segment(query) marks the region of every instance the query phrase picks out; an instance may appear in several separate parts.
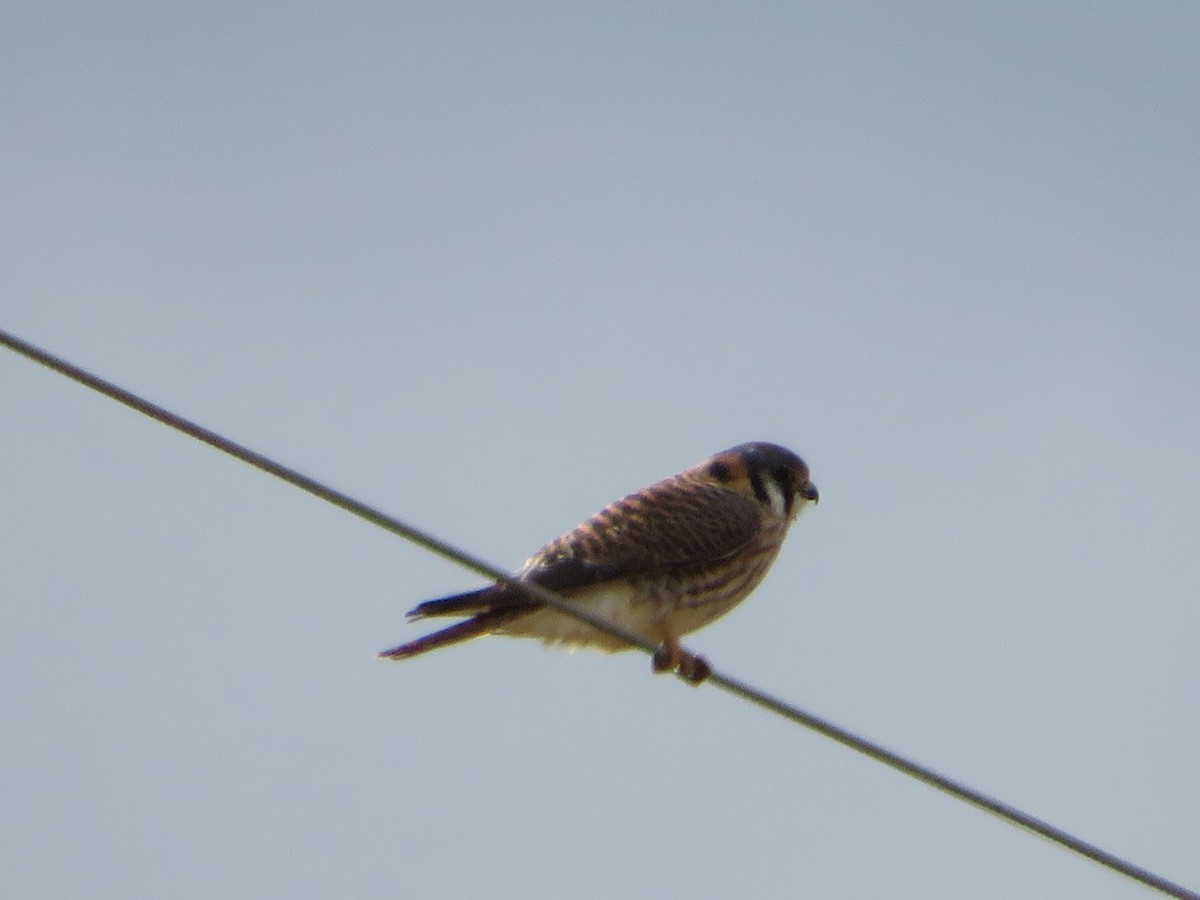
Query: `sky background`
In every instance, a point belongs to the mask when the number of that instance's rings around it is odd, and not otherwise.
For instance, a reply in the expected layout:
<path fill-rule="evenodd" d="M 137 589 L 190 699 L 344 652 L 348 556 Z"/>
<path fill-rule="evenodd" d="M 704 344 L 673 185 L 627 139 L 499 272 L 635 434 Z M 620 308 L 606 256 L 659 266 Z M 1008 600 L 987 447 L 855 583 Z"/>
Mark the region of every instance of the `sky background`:
<path fill-rule="evenodd" d="M 718 667 L 1200 891 L 1200 53 L 1200 7 L 1193 3 L 444 4 L 18 3 L 8 6 L 0 33 L 0 326 L 506 567 L 610 501 L 742 440 L 776 440 L 807 458 L 823 500 L 799 522 L 767 582 L 742 607 L 687 642 Z M 1136 884 L 711 688 L 651 677 L 645 656 L 552 651 L 493 637 L 398 665 L 373 654 L 423 632 L 402 617 L 419 600 L 479 585 L 475 576 L 6 352 L 0 354 L 0 562 L 0 871 L 12 897 L 683 897 L 1127 898 L 1151 895 Z"/>

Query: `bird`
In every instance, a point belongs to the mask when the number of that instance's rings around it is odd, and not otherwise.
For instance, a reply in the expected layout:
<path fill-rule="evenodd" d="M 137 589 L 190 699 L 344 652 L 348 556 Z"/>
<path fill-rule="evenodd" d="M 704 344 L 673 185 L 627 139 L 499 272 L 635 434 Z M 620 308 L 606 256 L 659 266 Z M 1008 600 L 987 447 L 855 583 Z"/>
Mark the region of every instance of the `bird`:
<path fill-rule="evenodd" d="M 713 671 L 706 660 L 681 648 L 680 638 L 712 622 L 742 601 L 757 587 L 776 558 L 792 521 L 820 496 L 805 462 L 790 450 L 769 442 L 747 442 L 715 454 L 701 463 L 618 500 L 535 552 L 513 578 L 552 591 L 658 646 L 651 663 L 655 673 L 672 672 L 692 684 L 702 683 Z M 382 659 L 401 660 L 487 634 L 539 638 L 546 644 L 620 651 L 631 645 L 538 600 L 517 586 L 499 581 L 483 588 L 423 602 L 407 613 L 410 620 L 452 616 L 467 617 L 462 621 L 378 654 Z"/>

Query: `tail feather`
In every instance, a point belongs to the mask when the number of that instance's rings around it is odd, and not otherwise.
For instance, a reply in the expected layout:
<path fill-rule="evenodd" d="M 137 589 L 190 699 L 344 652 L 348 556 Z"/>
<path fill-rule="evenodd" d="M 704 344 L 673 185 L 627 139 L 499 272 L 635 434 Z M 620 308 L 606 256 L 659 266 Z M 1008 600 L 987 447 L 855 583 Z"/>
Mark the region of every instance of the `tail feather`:
<path fill-rule="evenodd" d="M 378 654 L 379 658 L 396 659 L 406 659 L 445 646 L 467 640 L 490 633 L 509 621 L 529 612 L 529 607 L 510 607 L 487 610 L 469 619 Z"/>

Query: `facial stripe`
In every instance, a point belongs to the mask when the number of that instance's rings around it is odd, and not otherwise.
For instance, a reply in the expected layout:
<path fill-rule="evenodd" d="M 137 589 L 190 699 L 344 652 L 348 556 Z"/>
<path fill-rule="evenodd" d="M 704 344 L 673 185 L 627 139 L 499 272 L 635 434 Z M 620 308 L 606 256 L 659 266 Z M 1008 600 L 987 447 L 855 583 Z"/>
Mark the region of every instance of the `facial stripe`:
<path fill-rule="evenodd" d="M 749 472 L 752 489 L 755 496 L 760 503 L 766 504 L 770 504 L 770 497 L 767 492 L 761 470 L 752 467 Z"/>
<path fill-rule="evenodd" d="M 726 483 L 734 479 L 734 475 L 728 463 L 720 460 L 711 463 L 709 469 L 709 474 L 719 482 Z"/>

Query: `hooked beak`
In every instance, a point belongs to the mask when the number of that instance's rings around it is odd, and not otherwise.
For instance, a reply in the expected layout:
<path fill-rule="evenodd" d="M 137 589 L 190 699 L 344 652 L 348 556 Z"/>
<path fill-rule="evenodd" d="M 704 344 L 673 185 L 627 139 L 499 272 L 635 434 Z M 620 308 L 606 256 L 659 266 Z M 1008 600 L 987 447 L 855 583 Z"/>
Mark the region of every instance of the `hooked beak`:
<path fill-rule="evenodd" d="M 812 502 L 815 504 L 819 502 L 819 493 L 817 487 L 811 482 L 806 482 L 802 487 L 800 491 L 801 495 L 807 500 Z"/>

